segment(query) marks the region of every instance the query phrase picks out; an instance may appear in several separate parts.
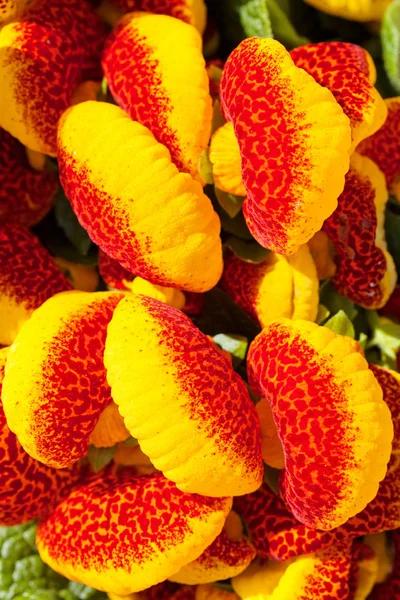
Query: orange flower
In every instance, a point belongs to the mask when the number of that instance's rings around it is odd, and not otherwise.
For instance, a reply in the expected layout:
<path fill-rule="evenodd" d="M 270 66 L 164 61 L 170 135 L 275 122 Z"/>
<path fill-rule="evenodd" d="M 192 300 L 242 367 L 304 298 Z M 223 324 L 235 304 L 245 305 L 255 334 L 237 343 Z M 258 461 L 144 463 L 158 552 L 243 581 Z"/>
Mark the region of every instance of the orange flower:
<path fill-rule="evenodd" d="M 198 161 L 201 153 L 207 146 L 211 131 L 212 105 L 209 93 L 209 82 L 202 51 L 202 42 L 198 31 L 192 26 L 170 16 L 147 13 L 130 13 L 123 18 L 107 41 L 102 61 L 104 72 L 113 95 L 124 110 L 135 120 L 148 127 L 158 141 L 165 145 L 170 151 L 172 160 L 179 170 L 184 171 L 196 176 Z"/>
<path fill-rule="evenodd" d="M 384 101 L 374 86 L 376 79 L 376 70 L 373 60 L 366 50 L 357 45 L 344 42 L 322 42 L 315 44 L 309 44 L 292 50 L 290 54 L 295 64 L 309 73 L 321 85 L 329 89 L 332 93 L 350 121 L 353 142 L 352 146 L 353 150 L 360 141 L 374 133 L 384 124 L 388 111 Z"/>
<path fill-rule="evenodd" d="M 386 178 L 386 182 L 389 192 L 395 195 L 397 199 L 400 199 L 400 145 L 399 141 L 400 131 L 400 97 L 385 99 L 388 110 L 388 116 L 383 126 L 373 135 L 364 140 L 357 148 L 357 152 L 368 157 L 375 162 L 384 174 Z"/>
<path fill-rule="evenodd" d="M 378 167 L 368 158 L 355 153 L 351 159 L 350 169 L 346 176 L 345 190 L 339 198 L 338 209 L 325 221 L 324 229 L 335 246 L 337 270 L 333 280 L 338 291 L 360 305 L 371 310 L 383 307 L 394 290 L 397 280 L 396 268 L 392 256 L 388 253 L 385 235 L 385 209 L 388 197 L 384 176 Z"/>
<path fill-rule="evenodd" d="M 101 49 L 106 37 L 106 28 L 88 2 L 77 0 L 39 0 L 25 11 L 19 21 L 6 25 L 0 32 L 0 87 L 2 91 L 0 98 L 0 126 L 13 135 L 29 148 L 51 155 L 56 155 L 56 135 L 58 120 L 65 109 L 69 107 L 73 91 L 81 81 L 95 76 L 101 79 L 101 74 L 99 62 Z"/>
<path fill-rule="evenodd" d="M 107 327 L 113 311 L 123 295 L 101 292 L 90 294 L 75 291 L 55 296 L 43 304 L 24 325 L 10 351 L 3 387 L 3 403 L 9 427 L 17 436 L 25 450 L 33 457 L 50 466 L 61 468 L 72 464 L 87 453 L 90 435 L 95 427 L 101 412 L 111 401 L 110 389 L 107 384 L 103 358 L 103 353 Z"/>
<path fill-rule="evenodd" d="M 51 207 L 58 188 L 57 175 L 48 171 L 36 171 L 29 164 L 25 148 L 15 139 L 2 129 L 0 129 L 0 222 L 11 223 L 15 222 L 28 227 L 35 225 L 44 217 Z"/>
<path fill-rule="evenodd" d="M 314 321 L 317 315 L 319 296 L 318 292 L 319 284 L 316 268 L 309 249 L 306 245 L 302 245 L 294 255 L 287 257 L 271 252 L 263 262 L 256 264 L 246 262 L 227 252 L 224 257 L 224 270 L 221 282 L 223 288 L 238 305 L 253 318 L 259 321 L 263 328 L 279 317 L 289 317 L 295 319 L 304 319 Z"/>
<path fill-rule="evenodd" d="M 2 0 L 0 7 L 0 27 L 11 21 L 16 20 L 22 13 L 28 4 L 30 0 Z"/>
<path fill-rule="evenodd" d="M 277 42 L 271 39 L 252 38 L 244 41 L 232 52 L 224 67 L 221 83 L 221 102 L 227 120 L 232 122 L 240 149 L 243 183 L 247 196 L 243 206 L 245 218 L 252 233 L 260 244 L 282 254 L 292 254 L 321 228 L 323 222 L 336 208 L 338 197 L 344 187 L 344 176 L 349 167 L 350 124 L 330 91 L 318 85 L 312 77 L 294 65 L 289 53 Z"/>
<path fill-rule="evenodd" d="M 210 545 L 220 532 L 232 503 L 231 498 L 210 498 L 182 492 L 160 474 L 137 477 L 128 469 L 115 475 L 104 473 L 93 477 L 72 492 L 48 517 L 39 523 L 37 531 L 37 545 L 41 558 L 50 566 L 67 577 L 98 589 L 123 595 L 142 590 L 163 580 L 179 570 L 182 566 L 195 559 Z"/>
<path fill-rule="evenodd" d="M 250 399 L 244 382 L 234 371 L 230 363 L 192 323 L 183 313 L 154 299 L 132 294 L 121 301 L 108 328 L 106 347 L 104 358 L 113 398 L 125 420 L 125 425 L 155 466 L 184 491 L 214 496 L 239 495 L 258 488 L 262 480 L 261 436 L 256 411 Z"/>
<path fill-rule="evenodd" d="M 180 173 L 171 162 L 168 150 L 156 140 L 146 127 L 130 120 L 124 112 L 115 105 L 88 101 L 71 108 L 62 116 L 59 129 L 58 152 L 61 182 L 75 212 L 92 239 L 110 256 L 128 270 L 158 285 L 169 286 L 197 292 L 208 290 L 218 282 L 222 268 L 222 257 L 219 219 L 212 207 L 210 200 L 204 195 L 200 184 L 194 181 L 188 174 Z"/>
<path fill-rule="evenodd" d="M 54 264 L 51 257 L 36 237 L 28 230 L 20 226 L 8 224 L 0 229 L 0 344 L 9 345 L 13 342 L 20 328 L 36 309 L 54 294 L 71 289 L 69 282 Z"/>
<path fill-rule="evenodd" d="M 10 430 L 7 424 L 1 401 L 0 404 L 0 484 L 1 488 L 0 503 L 0 525 L 10 526 L 27 522 L 49 511 L 68 491 L 69 487 L 77 481 L 79 474 L 79 470 L 77 464 L 68 469 L 58 470 L 44 465 L 30 457 L 24 450 L 16 437 Z M 0 350 L 0 398 L 1 396 L 5 365 L 9 350 L 5 348 Z"/>
<path fill-rule="evenodd" d="M 342 524 L 359 512 L 376 496 L 380 482 L 384 479 L 390 455 L 393 427 L 389 409 L 382 397 L 382 390 L 364 358 L 361 347 L 352 339 L 337 335 L 329 329 L 310 322 L 282 319 L 271 324 L 252 342 L 248 355 L 248 368 L 249 382 L 256 393 L 268 398 L 285 455 L 285 470 L 280 481 L 281 493 L 295 516 L 306 525 L 328 531 Z"/>

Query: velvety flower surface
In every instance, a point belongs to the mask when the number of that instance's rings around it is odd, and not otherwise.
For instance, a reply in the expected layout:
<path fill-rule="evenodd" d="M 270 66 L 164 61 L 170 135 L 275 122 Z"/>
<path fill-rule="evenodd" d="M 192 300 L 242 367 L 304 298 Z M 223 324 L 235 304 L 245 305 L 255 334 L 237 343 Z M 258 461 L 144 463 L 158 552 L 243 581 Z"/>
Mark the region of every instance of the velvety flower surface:
<path fill-rule="evenodd" d="M 211 496 L 237 495 L 256 490 L 262 482 L 261 435 L 258 418 L 243 381 L 233 369 L 230 363 L 204 334 L 199 331 L 183 313 L 156 300 L 140 295 L 133 295 L 123 299 L 115 311 L 108 329 L 106 348 L 104 357 L 113 398 L 132 436 L 138 440 L 143 451 L 166 477 L 174 481 L 179 489 Z"/>
<path fill-rule="evenodd" d="M 199 292 L 209 289 L 217 283 L 222 270 L 222 257 L 219 219 L 212 207 L 210 200 L 204 194 L 200 184 L 194 181 L 189 174 L 180 173 L 171 161 L 167 148 L 158 142 L 146 127 L 132 120 L 118 107 L 106 103 L 84 102 L 68 110 L 61 119 L 58 137 L 58 154 L 61 182 L 75 212 L 92 239 L 107 254 L 128 270 L 156 284 Z M 133 154 L 136 161 L 130 161 Z M 89 137 L 91 144 L 86 144 Z"/>
<path fill-rule="evenodd" d="M 248 356 L 249 381 L 255 392 L 269 400 L 285 456 L 285 469 L 280 480 L 281 493 L 296 517 L 306 525 L 324 530 L 330 530 L 342 524 L 359 512 L 376 496 L 380 482 L 384 479 L 390 456 L 393 428 L 390 411 L 383 399 L 382 391 L 373 373 L 369 368 L 359 344 L 353 340 L 336 334 L 329 329 L 309 322 L 281 319 L 271 324 L 252 342 Z"/>
<path fill-rule="evenodd" d="M 87 453 L 90 435 L 94 429 L 101 412 L 111 401 L 110 389 L 107 384 L 103 356 L 107 327 L 115 307 L 121 299 L 122 294 L 102 292 L 91 294 L 75 291 L 53 297 L 40 307 L 24 325 L 10 351 L 3 387 L 2 400 L 9 427 L 17 436 L 26 451 L 33 457 L 48 465 L 59 468 L 71 465 Z"/>
<path fill-rule="evenodd" d="M 322 87 L 309 75 L 295 66 L 289 54 L 282 45 L 271 39 L 251 38 L 244 41 L 232 52 L 224 67 L 221 83 L 221 102 L 226 119 L 232 123 L 239 145 L 241 157 L 243 184 L 247 194 L 244 204 L 244 214 L 251 232 L 260 244 L 282 254 L 291 254 L 310 239 L 336 207 L 338 197 L 344 187 L 344 177 L 349 165 L 350 123 L 330 91 Z"/>
<path fill-rule="evenodd" d="M 211 498 L 182 492 L 160 474 L 137 477 L 128 469 L 116 475 L 99 474 L 71 492 L 48 517 L 39 523 L 37 534 L 37 544 L 40 555 L 54 569 L 73 579 L 102 590 L 124 595 L 147 588 L 165 579 L 185 564 L 198 557 L 220 532 L 232 503 L 232 498 Z"/>

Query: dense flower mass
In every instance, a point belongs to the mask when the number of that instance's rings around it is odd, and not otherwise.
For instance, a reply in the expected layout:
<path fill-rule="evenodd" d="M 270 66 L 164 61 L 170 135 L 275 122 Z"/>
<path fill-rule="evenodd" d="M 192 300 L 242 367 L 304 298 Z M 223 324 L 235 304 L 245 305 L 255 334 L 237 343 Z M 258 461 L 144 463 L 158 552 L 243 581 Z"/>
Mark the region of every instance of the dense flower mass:
<path fill-rule="evenodd" d="M 398 600 L 400 595 L 400 151 L 399 0 L 227 0 L 0 0 L 0 600 L 335 600 Z"/>

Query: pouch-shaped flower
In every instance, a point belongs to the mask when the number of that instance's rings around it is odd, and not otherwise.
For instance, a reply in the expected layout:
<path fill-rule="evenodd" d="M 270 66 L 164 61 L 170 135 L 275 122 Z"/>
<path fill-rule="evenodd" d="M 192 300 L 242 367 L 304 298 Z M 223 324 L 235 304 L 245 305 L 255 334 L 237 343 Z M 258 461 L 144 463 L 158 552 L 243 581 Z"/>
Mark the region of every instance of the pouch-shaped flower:
<path fill-rule="evenodd" d="M 62 497 L 68 493 L 69 487 L 78 481 L 79 471 L 78 464 L 68 469 L 57 470 L 44 465 L 31 457 L 25 452 L 16 436 L 9 430 L 1 401 L 0 401 L 0 526 L 10 526 L 25 523 L 47 513 Z M 4 347 L 0 352 L 0 397 L 1 397 L 5 366 L 9 349 Z"/>
<path fill-rule="evenodd" d="M 216 284 L 222 272 L 222 256 L 219 219 L 208 197 L 204 195 L 200 184 L 194 181 L 189 174 L 180 173 L 172 162 L 167 148 L 158 142 L 146 127 L 132 120 L 118 107 L 107 103 L 85 102 L 66 111 L 60 122 L 58 141 L 58 154 L 61 183 L 81 224 L 104 252 L 117 261 L 126 269 L 156 284 L 197 292 L 206 291 Z"/>
<path fill-rule="evenodd" d="M 104 72 L 113 95 L 121 107 L 135 120 L 148 127 L 156 139 L 169 149 L 173 163 L 181 170 L 196 176 L 198 162 L 201 152 L 206 148 L 211 132 L 212 104 L 209 92 L 209 82 L 202 51 L 202 43 L 200 34 L 194 27 L 178 19 L 165 15 L 146 13 L 130 13 L 123 18 L 110 36 L 106 44 L 102 61 Z"/>
<path fill-rule="evenodd" d="M 351 160 L 350 169 L 346 176 L 345 188 L 338 201 L 338 209 L 324 222 L 324 230 L 334 244 L 336 253 L 335 260 L 337 268 L 333 281 L 338 291 L 360 305 L 370 310 L 384 307 L 394 289 L 397 281 L 396 268 L 392 257 L 387 250 L 385 234 L 385 209 L 388 198 L 384 175 L 373 161 L 354 152 Z"/>
<path fill-rule="evenodd" d="M 256 551 L 248 538 L 244 535 L 243 528 L 240 518 L 233 510 L 228 516 L 227 520 L 222 531 L 209 547 L 194 561 L 187 564 L 169 579 L 182 584 L 196 585 L 210 583 L 221 580 L 229 579 L 239 574 L 247 568 L 256 555 Z"/>
<path fill-rule="evenodd" d="M 112 389 L 112 396 L 124 420 L 127 428 L 157 469 L 184 491 L 214 496 L 241 495 L 258 488 L 262 480 L 261 434 L 257 413 L 248 395 L 245 383 L 233 369 L 228 359 L 224 357 L 208 338 L 193 325 L 189 318 L 180 311 L 149 297 L 133 294 L 124 298 L 117 308 L 109 326 L 104 358 L 107 370 L 107 379 Z"/>
<path fill-rule="evenodd" d="M 368 157 L 375 162 L 384 174 L 386 178 L 387 189 L 400 200 L 400 144 L 399 140 L 400 130 L 400 97 L 390 98 L 385 100 L 388 110 L 388 115 L 386 121 L 378 131 L 374 134 L 362 141 L 357 148 L 357 152 Z"/>
<path fill-rule="evenodd" d="M 30 227 L 38 223 L 51 208 L 53 200 L 58 188 L 57 176 L 53 173 L 45 170 L 41 171 L 34 170 L 29 164 L 25 148 L 14 138 L 3 129 L 0 129 L 0 222 L 11 223 L 18 223 L 25 226 Z"/>
<path fill-rule="evenodd" d="M 100 64 L 100 53 L 105 40 L 107 30 L 89 3 L 78 0 L 38 0 L 25 11 L 19 21 L 6 25 L 0 32 L 0 87 L 2 91 L 0 98 L 0 126 L 6 130 L 29 148 L 51 155 L 56 155 L 56 137 L 58 121 L 61 115 L 69 106 L 73 92 L 79 83 L 96 75 L 101 78 Z"/>
<path fill-rule="evenodd" d="M 348 582 L 351 564 L 351 541 L 346 541 L 340 544 L 312 554 L 306 554 L 290 560 L 282 562 L 269 561 L 265 562 L 255 562 L 243 573 L 232 579 L 232 584 L 234 589 L 242 600 L 333 600 L 347 600 L 349 592 Z"/>
<path fill-rule="evenodd" d="M 72 289 L 71 285 L 54 263 L 51 256 L 35 236 L 28 229 L 16 224 L 3 224 L 0 228 L 0 344 L 9 345 L 13 342 L 20 328 L 36 309 L 52 296 L 60 292 Z"/>
<path fill-rule="evenodd" d="M 221 282 L 222 287 L 237 304 L 252 317 L 259 321 L 263 328 L 279 317 L 285 317 L 314 321 L 317 315 L 319 296 L 318 292 L 319 284 L 316 267 L 308 246 L 303 244 L 296 253 L 289 257 L 285 257 L 273 252 L 269 253 L 265 260 L 256 264 L 247 262 L 230 253 L 224 254 L 224 270 Z"/>
<path fill-rule="evenodd" d="M 232 123 L 240 148 L 243 184 L 247 194 L 243 207 L 245 217 L 251 232 L 260 244 L 282 254 L 292 254 L 321 228 L 323 222 L 334 210 L 344 185 L 344 176 L 348 169 L 351 132 L 348 119 L 329 90 L 319 85 L 309 74 L 295 66 L 289 54 L 281 44 L 274 40 L 263 38 L 250 38 L 245 40 L 233 51 L 225 64 L 221 81 L 221 103 L 226 119 Z"/>
<path fill-rule="evenodd" d="M 109 591 L 119 595 L 125 595 L 145 589 L 167 578 L 187 563 L 197 558 L 213 541 L 221 531 L 232 504 L 232 498 L 211 498 L 182 492 L 160 474 L 136 477 L 133 471 L 127 469 L 117 474 L 100 474 L 93 477 L 70 493 L 47 518 L 39 523 L 37 531 L 37 545 L 41 559 L 54 569 L 69 578 L 103 591 Z"/>
<path fill-rule="evenodd" d="M 293 49 L 290 54 L 295 64 L 309 73 L 321 85 L 328 88 L 332 93 L 350 121 L 354 149 L 360 141 L 376 132 L 384 124 L 388 111 L 385 102 L 374 86 L 376 79 L 376 71 L 374 63 L 368 52 L 358 45 L 345 42 L 322 42 L 314 44 L 309 44 Z"/>
<path fill-rule="evenodd" d="M 362 349 L 357 342 L 311 322 L 282 319 L 270 324 L 252 343 L 247 357 L 249 382 L 255 392 L 269 400 L 285 456 L 285 469 L 280 480 L 281 493 L 296 518 L 308 526 L 328 531 L 342 524 L 359 512 L 376 496 L 380 482 L 384 479 L 391 452 L 393 426 L 390 411 L 383 399 L 382 390 L 364 357 Z"/>
<path fill-rule="evenodd" d="M 42 305 L 24 325 L 10 351 L 3 386 L 2 400 L 9 427 L 17 436 L 25 450 L 33 457 L 48 465 L 58 468 L 69 466 L 87 454 L 89 439 L 102 411 L 111 401 L 110 389 L 107 383 L 103 357 L 107 327 L 115 307 L 123 294 L 108 292 L 87 293 L 74 291 L 55 296 Z"/>

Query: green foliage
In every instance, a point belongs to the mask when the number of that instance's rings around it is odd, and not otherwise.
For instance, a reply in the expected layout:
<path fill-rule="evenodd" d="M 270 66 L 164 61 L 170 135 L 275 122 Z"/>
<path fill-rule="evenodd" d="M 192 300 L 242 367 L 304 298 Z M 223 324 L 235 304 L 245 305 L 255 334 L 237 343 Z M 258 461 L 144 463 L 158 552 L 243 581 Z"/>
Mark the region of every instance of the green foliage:
<path fill-rule="evenodd" d="M 213 168 L 212 164 L 209 158 L 208 149 L 207 147 L 201 154 L 198 163 L 198 170 L 200 175 L 205 182 L 209 184 L 213 184 L 213 176 L 212 172 Z"/>
<path fill-rule="evenodd" d="M 35 543 L 36 523 L 30 523 L 11 527 L 0 527 L 0 600 L 107 600 L 107 595 L 86 586 L 69 581 L 49 568 L 38 555 Z"/>
<path fill-rule="evenodd" d="M 338 293 L 332 283 L 328 281 L 327 283 L 322 285 L 320 289 L 320 302 L 324 305 L 331 315 L 334 315 L 340 311 L 343 311 L 352 323 L 358 314 L 358 310 L 356 306 L 352 301 Z"/>
<path fill-rule="evenodd" d="M 73 210 L 69 201 L 66 197 L 61 187 L 55 199 L 55 216 L 58 224 L 64 232 L 67 238 L 81 255 L 87 256 L 91 245 L 91 241 L 87 232 L 80 224 Z"/>
<path fill-rule="evenodd" d="M 110 447 L 98 448 L 93 445 L 91 445 L 88 452 L 87 457 L 92 468 L 95 473 L 97 473 L 103 469 L 113 458 L 115 454 L 117 449 L 117 445 Z"/>
<path fill-rule="evenodd" d="M 214 335 L 214 341 L 223 349 L 231 354 L 232 360 L 232 364 L 235 370 L 238 369 L 245 359 L 249 345 L 248 340 L 246 337 L 236 334 L 221 334 Z"/>
<path fill-rule="evenodd" d="M 271 251 L 263 247 L 254 240 L 250 241 L 246 241 L 230 235 L 224 242 L 224 246 L 228 248 L 239 258 L 247 262 L 257 264 L 264 261 L 270 252 Z"/>
<path fill-rule="evenodd" d="M 396 92 L 400 94 L 400 0 L 394 0 L 388 7 L 385 13 L 381 30 L 381 35 L 383 58 L 385 69 L 389 79 Z"/>
<path fill-rule="evenodd" d="M 227 214 L 232 218 L 236 217 L 240 213 L 244 199 L 243 197 L 234 195 L 221 190 L 215 186 L 215 195 L 220 205 Z"/>
<path fill-rule="evenodd" d="M 375 363 L 396 370 L 397 368 L 397 362 L 396 360 L 397 354 L 400 350 L 400 324 L 395 323 L 387 317 L 382 317 L 375 311 L 367 311 L 367 317 L 371 330 L 371 334 L 368 341 L 365 345 L 369 362 Z"/>
<path fill-rule="evenodd" d="M 385 225 L 386 239 L 388 245 L 388 249 L 394 260 L 398 274 L 400 271 L 400 204 L 395 200 L 391 199 L 388 203 L 386 209 Z"/>
<path fill-rule="evenodd" d="M 229 331 L 231 335 L 236 334 L 247 338 L 251 342 L 260 331 L 260 327 L 241 310 L 222 289 L 215 288 L 204 295 L 204 306 L 201 314 L 197 316 L 193 319 L 196 326 L 208 335 L 214 336 L 221 333 L 221 331 Z"/>
<path fill-rule="evenodd" d="M 355 330 L 353 325 L 351 321 L 347 315 L 343 310 L 341 310 L 324 323 L 324 326 L 330 329 L 335 333 L 339 335 L 346 336 L 355 339 Z"/>
<path fill-rule="evenodd" d="M 289 17 L 289 2 L 279 2 L 279 0 L 267 0 L 267 5 L 273 33 L 273 37 L 286 46 L 289 50 L 299 46 L 307 44 L 310 40 L 307 38 L 298 34 Z"/>

